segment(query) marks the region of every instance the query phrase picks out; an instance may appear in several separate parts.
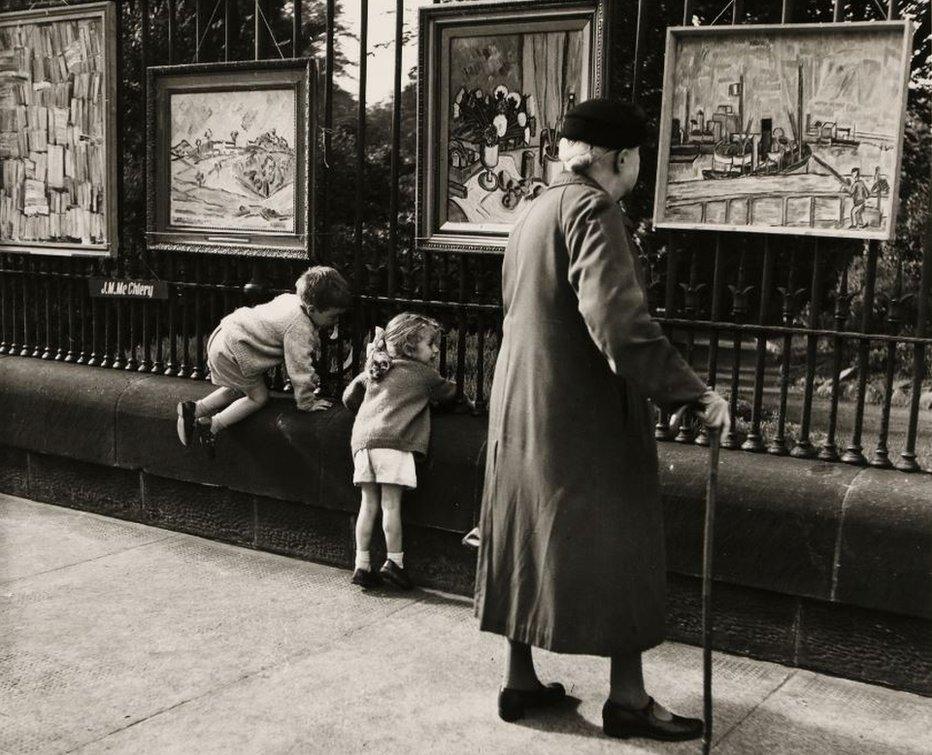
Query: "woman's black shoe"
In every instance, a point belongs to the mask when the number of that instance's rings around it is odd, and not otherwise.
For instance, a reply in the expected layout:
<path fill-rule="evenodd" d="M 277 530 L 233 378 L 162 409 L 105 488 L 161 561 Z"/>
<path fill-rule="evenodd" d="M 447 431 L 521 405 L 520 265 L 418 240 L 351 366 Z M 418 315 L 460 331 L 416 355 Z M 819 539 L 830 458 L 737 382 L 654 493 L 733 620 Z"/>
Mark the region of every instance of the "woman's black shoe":
<path fill-rule="evenodd" d="M 498 700 L 498 712 L 501 719 L 508 722 L 512 722 L 521 719 L 528 708 L 553 706 L 566 698 L 566 691 L 562 684 L 554 682 L 548 685 L 543 685 L 537 690 L 523 690 L 504 687 L 500 689 Z"/>
<path fill-rule="evenodd" d="M 619 738 L 646 738 L 667 741 L 682 741 L 700 738 L 703 732 L 703 720 L 683 717 L 671 713 L 671 720 L 666 721 L 659 718 L 654 714 L 655 701 L 651 697 L 646 707 L 640 710 L 633 710 L 625 708 L 608 699 L 603 708 L 603 731 L 607 736 Z"/>
<path fill-rule="evenodd" d="M 409 590 L 413 588 L 413 583 L 405 570 L 393 561 L 388 559 L 381 568 L 380 573 L 382 579 L 403 590 Z"/>

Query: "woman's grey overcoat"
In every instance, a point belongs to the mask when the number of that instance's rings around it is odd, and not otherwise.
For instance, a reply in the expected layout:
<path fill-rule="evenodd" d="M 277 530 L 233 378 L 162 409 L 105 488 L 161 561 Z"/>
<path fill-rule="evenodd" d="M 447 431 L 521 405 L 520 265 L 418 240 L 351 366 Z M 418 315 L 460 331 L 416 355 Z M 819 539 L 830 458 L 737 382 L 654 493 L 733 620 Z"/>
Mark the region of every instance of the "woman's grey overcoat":
<path fill-rule="evenodd" d="M 647 649 L 662 641 L 665 606 L 665 560 L 653 417 L 646 398 L 671 406 L 695 402 L 706 388 L 650 318 L 623 211 L 598 184 L 583 176 L 564 172 L 513 228 L 503 262 L 504 333 L 492 387 L 475 606 L 481 629 L 553 651 L 608 656 Z"/>

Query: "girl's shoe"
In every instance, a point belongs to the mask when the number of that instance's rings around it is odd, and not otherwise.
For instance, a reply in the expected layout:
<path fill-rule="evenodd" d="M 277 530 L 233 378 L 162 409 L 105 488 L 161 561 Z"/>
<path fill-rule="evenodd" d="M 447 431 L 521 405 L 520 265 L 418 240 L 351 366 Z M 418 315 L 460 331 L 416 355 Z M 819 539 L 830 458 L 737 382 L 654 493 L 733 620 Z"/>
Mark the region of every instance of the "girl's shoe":
<path fill-rule="evenodd" d="M 637 737 L 665 741 L 683 741 L 699 738 L 703 732 L 703 721 L 699 719 L 687 718 L 670 713 L 670 721 L 659 717 L 655 713 L 655 701 L 650 697 L 648 704 L 642 710 L 633 710 L 626 708 L 608 699 L 603 708 L 603 730 L 606 735 L 617 738 Z"/>
<path fill-rule="evenodd" d="M 388 559 L 381 568 L 380 574 L 383 579 L 398 588 L 404 590 L 409 590 L 413 588 L 413 583 L 404 569 Z"/>
<path fill-rule="evenodd" d="M 178 402 L 177 409 L 178 416 L 176 424 L 177 434 L 182 445 L 186 447 L 190 447 L 194 439 L 196 426 L 195 409 L 195 402 L 191 401 Z"/>
<path fill-rule="evenodd" d="M 562 684 L 556 682 L 546 685 L 541 685 L 537 690 L 525 690 L 502 687 L 499 692 L 498 701 L 498 712 L 501 719 L 507 722 L 517 721 L 523 717 L 528 708 L 552 706 L 564 700 L 566 696 L 565 689 Z"/>
<path fill-rule="evenodd" d="M 373 588 L 381 585 L 381 580 L 378 574 L 374 573 L 368 569 L 357 568 L 352 577 L 351 582 L 365 589 Z"/>

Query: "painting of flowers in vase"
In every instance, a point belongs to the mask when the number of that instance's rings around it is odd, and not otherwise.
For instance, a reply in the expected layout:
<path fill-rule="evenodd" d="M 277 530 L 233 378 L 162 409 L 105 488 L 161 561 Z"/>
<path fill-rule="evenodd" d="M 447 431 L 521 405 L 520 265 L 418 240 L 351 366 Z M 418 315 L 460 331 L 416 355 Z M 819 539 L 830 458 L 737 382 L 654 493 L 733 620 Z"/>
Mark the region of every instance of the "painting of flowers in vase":
<path fill-rule="evenodd" d="M 536 4 L 532 15 L 527 4 L 469 5 L 470 13 L 449 14 L 447 6 L 433 6 L 422 9 L 422 39 L 428 59 L 421 90 L 422 115 L 419 207 L 420 229 L 426 246 L 501 249 L 514 222 L 563 169 L 557 157 L 563 115 L 578 102 L 601 94 L 601 39 L 597 37 L 599 4 Z"/>

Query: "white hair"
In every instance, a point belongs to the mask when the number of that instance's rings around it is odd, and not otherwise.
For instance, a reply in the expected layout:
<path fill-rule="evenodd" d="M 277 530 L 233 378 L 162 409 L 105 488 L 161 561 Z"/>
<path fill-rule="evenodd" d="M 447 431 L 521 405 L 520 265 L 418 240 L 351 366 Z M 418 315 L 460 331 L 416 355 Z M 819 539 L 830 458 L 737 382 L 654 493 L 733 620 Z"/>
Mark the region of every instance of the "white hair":
<path fill-rule="evenodd" d="M 584 173 L 594 161 L 603 155 L 613 151 L 606 148 L 591 145 L 586 142 L 564 138 L 559 139 L 559 159 L 564 165 L 565 169 L 578 173 Z"/>

